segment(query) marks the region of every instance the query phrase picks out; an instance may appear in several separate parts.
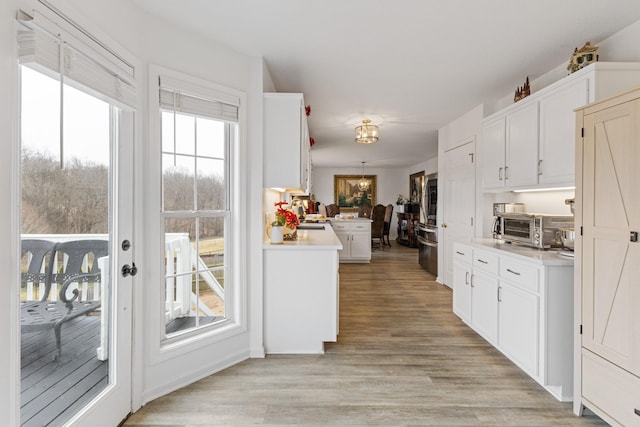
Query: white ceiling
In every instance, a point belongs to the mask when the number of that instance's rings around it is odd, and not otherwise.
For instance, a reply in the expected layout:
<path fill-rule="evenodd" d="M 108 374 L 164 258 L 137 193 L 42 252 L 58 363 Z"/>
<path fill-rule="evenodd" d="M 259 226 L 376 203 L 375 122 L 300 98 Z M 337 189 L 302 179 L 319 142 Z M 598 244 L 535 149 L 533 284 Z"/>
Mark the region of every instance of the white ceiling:
<path fill-rule="evenodd" d="M 640 19 L 640 0 L 231 0 L 133 0 L 140 8 L 247 54 L 263 56 L 278 92 L 302 92 L 312 111 L 309 121 L 310 132 L 316 143 L 311 152 L 315 167 L 354 167 L 366 160 L 368 167 L 397 167 L 414 165 L 437 155 L 437 129 L 480 104 L 492 102 L 514 91 L 528 75 L 531 80 L 567 61 L 574 49 L 589 40 L 595 43 Z M 354 127 L 365 117 L 380 125 L 380 142 L 365 146 L 354 143 Z"/>

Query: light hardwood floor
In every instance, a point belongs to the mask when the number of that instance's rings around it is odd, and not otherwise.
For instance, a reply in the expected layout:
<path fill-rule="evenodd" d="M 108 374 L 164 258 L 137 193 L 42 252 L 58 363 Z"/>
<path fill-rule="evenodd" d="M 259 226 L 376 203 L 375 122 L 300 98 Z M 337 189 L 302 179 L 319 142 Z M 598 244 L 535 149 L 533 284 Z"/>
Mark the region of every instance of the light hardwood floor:
<path fill-rule="evenodd" d="M 598 417 L 574 417 L 570 404 L 558 402 L 540 386 L 452 314 L 450 289 L 433 281 L 433 277 L 417 265 L 417 250 L 399 246 L 394 242 L 393 247 L 374 251 L 372 264 L 340 264 L 340 335 L 337 343 L 327 344 L 325 355 L 280 355 L 246 361 L 152 402 L 130 417 L 125 425 L 135 426 L 270 425 L 386 425 L 529 426 L 560 426 L 605 425 Z"/>

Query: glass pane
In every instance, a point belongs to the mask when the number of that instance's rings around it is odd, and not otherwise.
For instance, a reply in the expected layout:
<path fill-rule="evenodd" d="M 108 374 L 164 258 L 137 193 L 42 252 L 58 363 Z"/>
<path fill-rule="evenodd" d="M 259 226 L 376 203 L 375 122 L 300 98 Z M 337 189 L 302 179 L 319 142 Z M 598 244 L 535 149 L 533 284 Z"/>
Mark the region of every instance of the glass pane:
<path fill-rule="evenodd" d="M 176 152 L 182 154 L 195 155 L 195 117 L 181 114 L 176 114 Z"/>
<path fill-rule="evenodd" d="M 162 158 L 163 164 L 163 205 L 165 211 L 178 211 L 183 210 L 190 211 L 194 209 L 194 189 L 195 161 L 195 157 L 177 155 L 163 154 Z"/>
<path fill-rule="evenodd" d="M 200 218 L 199 227 L 199 235 L 198 250 L 199 258 L 198 263 L 199 279 L 198 305 L 199 309 L 218 317 L 224 317 L 225 313 L 224 306 L 224 283 L 225 279 L 224 246 L 224 218 L 220 217 L 212 218 Z"/>
<path fill-rule="evenodd" d="M 161 133 L 162 151 L 166 153 L 171 153 L 175 152 L 174 141 L 174 131 L 173 112 L 162 111 L 161 116 Z"/>
<path fill-rule="evenodd" d="M 201 156 L 218 158 L 222 159 L 225 155 L 225 123 L 220 121 L 202 118 L 197 118 L 197 155 Z"/>
<path fill-rule="evenodd" d="M 78 90 L 64 86 L 64 140 L 60 141 L 59 82 L 27 68 L 21 67 L 21 114 L 22 154 L 21 185 L 22 196 L 21 243 L 22 256 L 21 261 L 21 423 L 33 425 L 62 425 L 105 388 L 111 381 L 109 353 L 110 332 L 111 282 L 109 277 L 110 191 L 110 105 Z M 56 321 L 62 321 L 60 341 L 56 340 L 54 329 Z M 67 318 L 68 304 L 72 306 L 77 317 Z M 60 163 L 61 142 L 63 146 L 63 170 Z M 64 405 L 51 405 L 62 401 L 69 402 Z M 50 320 L 40 315 L 46 311 Z"/>
<path fill-rule="evenodd" d="M 165 315 L 167 335 L 209 324 L 224 318 L 224 218 L 171 218 L 165 220 L 166 279 L 165 284 Z M 196 235 L 200 236 L 196 242 Z"/>
<path fill-rule="evenodd" d="M 226 190 L 224 180 L 224 160 L 219 160 L 198 158 L 197 163 L 197 170 L 198 176 L 197 185 L 198 199 L 197 210 L 224 210 L 226 205 Z"/>

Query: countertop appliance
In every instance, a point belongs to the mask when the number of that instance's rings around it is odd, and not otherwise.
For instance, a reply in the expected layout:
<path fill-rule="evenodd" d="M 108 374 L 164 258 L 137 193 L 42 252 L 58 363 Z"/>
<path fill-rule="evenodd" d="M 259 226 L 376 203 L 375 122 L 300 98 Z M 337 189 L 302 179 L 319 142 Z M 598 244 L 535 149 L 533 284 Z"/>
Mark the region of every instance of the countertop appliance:
<path fill-rule="evenodd" d="M 492 226 L 492 231 L 493 237 L 497 239 L 500 238 L 501 232 L 501 223 L 498 219 L 498 215 L 504 213 L 524 213 L 524 203 L 513 203 L 509 202 L 507 203 L 493 203 L 493 216 L 494 218 Z"/>
<path fill-rule="evenodd" d="M 420 224 L 417 229 L 417 238 L 419 251 L 418 252 L 418 261 L 421 267 L 436 276 L 438 273 L 438 231 L 437 226 L 431 225 Z"/>
<path fill-rule="evenodd" d="M 557 237 L 559 230 L 565 228 L 573 228 L 574 224 L 574 215 L 558 215 L 527 213 L 501 213 L 496 216 L 499 223 L 500 238 L 507 242 L 513 243 L 517 243 L 541 249 L 546 249 L 560 246 Z"/>

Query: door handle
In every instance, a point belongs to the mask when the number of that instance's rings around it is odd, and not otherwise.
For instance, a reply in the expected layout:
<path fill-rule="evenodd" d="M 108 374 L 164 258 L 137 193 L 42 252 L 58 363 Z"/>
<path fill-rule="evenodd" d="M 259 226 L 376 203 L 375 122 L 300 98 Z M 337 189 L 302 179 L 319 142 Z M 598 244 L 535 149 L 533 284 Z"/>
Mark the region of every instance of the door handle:
<path fill-rule="evenodd" d="M 504 169 L 504 179 L 507 180 L 508 178 L 508 166 L 505 166 Z"/>
<path fill-rule="evenodd" d="M 497 290 L 497 298 L 498 302 L 499 302 L 503 301 L 501 299 L 501 287 L 498 287 Z"/>
<path fill-rule="evenodd" d="M 538 161 L 538 175 L 541 176 L 542 174 L 542 164 L 543 160 L 542 159 Z"/>
<path fill-rule="evenodd" d="M 125 277 L 130 276 L 128 275 L 134 276 L 136 275 L 138 270 L 135 264 L 136 263 L 132 263 L 131 267 L 127 264 L 124 265 L 121 270 L 122 276 Z"/>
<path fill-rule="evenodd" d="M 499 170 L 498 176 L 499 174 L 499 180 L 503 180 L 503 167 L 500 167 Z"/>
<path fill-rule="evenodd" d="M 630 234 L 630 242 L 638 242 L 638 232 L 634 231 L 631 231 Z"/>

